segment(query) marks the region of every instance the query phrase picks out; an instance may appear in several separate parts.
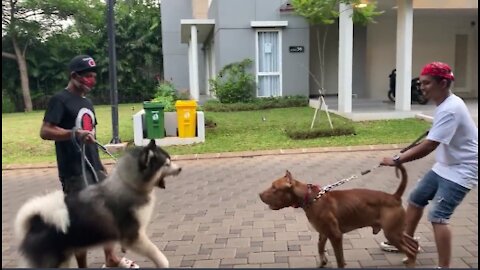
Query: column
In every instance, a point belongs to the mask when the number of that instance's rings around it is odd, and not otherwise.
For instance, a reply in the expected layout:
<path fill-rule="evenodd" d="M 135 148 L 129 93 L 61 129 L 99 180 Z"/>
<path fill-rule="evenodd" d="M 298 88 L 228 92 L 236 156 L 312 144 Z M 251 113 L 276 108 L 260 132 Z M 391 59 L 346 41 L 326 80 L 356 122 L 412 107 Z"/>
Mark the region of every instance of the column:
<path fill-rule="evenodd" d="M 193 82 L 193 65 L 192 46 L 192 40 L 190 36 L 190 40 L 188 44 L 188 61 L 189 87 L 189 95 L 193 97 L 193 91 L 192 93 L 194 83 Z"/>
<path fill-rule="evenodd" d="M 395 109 L 399 111 L 411 111 L 411 90 L 412 68 L 412 58 L 413 24 L 413 0 L 397 0 L 397 21 L 396 54 L 396 90 Z"/>
<path fill-rule="evenodd" d="M 340 14 L 339 19 L 339 59 L 338 82 L 338 111 L 341 113 L 352 113 L 352 76 L 353 54 L 353 26 L 352 15 L 353 11 L 351 7 L 342 3 L 341 2 L 339 10 Z"/>
<path fill-rule="evenodd" d="M 191 28 L 191 45 L 191 62 L 190 62 L 192 66 L 191 71 L 192 77 L 191 75 L 191 80 L 190 91 L 192 98 L 198 101 L 199 99 L 199 91 L 198 58 L 198 48 L 197 29 L 196 25 L 192 25 Z"/>

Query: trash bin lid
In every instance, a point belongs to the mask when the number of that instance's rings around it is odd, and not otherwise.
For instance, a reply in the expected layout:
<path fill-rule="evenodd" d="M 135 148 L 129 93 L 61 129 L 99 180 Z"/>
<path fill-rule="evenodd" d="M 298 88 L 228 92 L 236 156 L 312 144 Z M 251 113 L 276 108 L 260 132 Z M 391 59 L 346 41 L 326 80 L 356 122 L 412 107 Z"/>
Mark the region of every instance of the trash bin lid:
<path fill-rule="evenodd" d="M 196 101 L 194 100 L 177 100 L 175 104 L 176 107 L 196 107 L 197 105 Z"/>
<path fill-rule="evenodd" d="M 143 104 L 143 108 L 146 109 L 163 109 L 164 107 L 164 105 L 162 103 L 158 102 L 144 101 Z"/>

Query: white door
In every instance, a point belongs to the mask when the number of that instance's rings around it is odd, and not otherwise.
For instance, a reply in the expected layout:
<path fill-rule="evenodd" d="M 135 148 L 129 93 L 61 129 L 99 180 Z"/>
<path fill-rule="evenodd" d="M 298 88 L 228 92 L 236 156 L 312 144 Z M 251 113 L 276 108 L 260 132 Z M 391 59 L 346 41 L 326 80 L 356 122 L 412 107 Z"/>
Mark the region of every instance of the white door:
<path fill-rule="evenodd" d="M 453 91 L 457 93 L 463 93 L 468 92 L 468 73 L 467 75 L 468 69 L 468 47 L 469 34 L 455 34 L 455 60 L 453 69 L 454 71 L 455 80 L 454 84 Z"/>
<path fill-rule="evenodd" d="M 256 35 L 256 67 L 257 97 L 263 97 L 282 96 L 282 82 L 281 47 L 281 30 L 257 30 Z"/>
<path fill-rule="evenodd" d="M 475 53 L 474 48 L 476 48 L 475 44 L 474 35 L 473 31 L 459 30 L 455 36 L 455 58 L 454 62 L 453 71 L 455 78 L 453 88 L 453 92 L 462 95 L 468 96 L 472 94 L 473 90 L 475 77 L 477 73 L 475 71 L 475 67 L 477 59 Z"/>
<path fill-rule="evenodd" d="M 209 81 L 211 79 L 215 79 L 216 75 L 215 74 L 215 56 L 214 51 L 215 53 L 214 46 L 214 40 L 211 40 L 207 46 L 206 44 L 205 51 L 205 64 L 206 84 L 206 95 L 209 96 L 214 96 L 214 92 L 211 92 L 211 87 Z"/>

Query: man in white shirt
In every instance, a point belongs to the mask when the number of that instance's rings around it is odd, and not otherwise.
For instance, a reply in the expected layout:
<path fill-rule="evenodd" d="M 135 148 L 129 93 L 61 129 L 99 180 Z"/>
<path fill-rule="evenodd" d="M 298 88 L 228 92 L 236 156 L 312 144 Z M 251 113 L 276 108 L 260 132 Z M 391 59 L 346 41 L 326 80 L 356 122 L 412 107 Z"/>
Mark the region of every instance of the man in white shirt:
<path fill-rule="evenodd" d="M 431 201 L 432 205 L 427 219 L 432 223 L 438 255 L 438 268 L 449 268 L 451 258 L 451 233 L 448 224 L 451 215 L 469 191 L 477 186 L 478 180 L 478 130 L 463 100 L 449 90 L 454 77 L 450 67 L 446 63 L 434 62 L 424 66 L 420 76 L 421 88 L 426 98 L 433 101 L 437 106 L 434 116 L 432 126 L 426 139 L 421 143 L 402 154 L 391 157 L 384 157 L 380 165 L 394 166 L 422 158 L 436 150 L 436 162 L 433 167 L 417 184 L 410 194 L 406 215 L 406 234 L 413 237 L 417 226 L 423 214 L 424 207 Z M 381 242 L 381 248 L 392 252 L 395 248 L 387 242 Z"/>

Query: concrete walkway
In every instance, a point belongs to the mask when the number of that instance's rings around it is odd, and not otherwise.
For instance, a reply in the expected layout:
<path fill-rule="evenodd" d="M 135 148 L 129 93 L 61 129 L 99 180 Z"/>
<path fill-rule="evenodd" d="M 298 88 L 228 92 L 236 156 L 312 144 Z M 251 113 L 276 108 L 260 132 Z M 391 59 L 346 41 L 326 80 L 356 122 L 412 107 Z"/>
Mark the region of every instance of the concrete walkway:
<path fill-rule="evenodd" d="M 383 118 L 383 119 L 390 118 L 394 119 L 397 118 L 411 118 L 418 114 L 433 117 L 436 106 L 430 102 L 426 105 L 422 105 L 415 103 L 412 104 L 410 112 L 401 112 L 395 111 L 395 104 L 389 100 L 381 99 L 369 99 L 360 98 L 352 100 L 352 113 L 348 117 L 355 121 L 359 121 Z M 478 126 L 478 99 L 466 99 L 465 102 L 469 110 L 472 117 Z M 338 97 L 325 97 L 325 101 L 331 111 L 337 114 L 338 104 Z M 316 104 L 315 100 L 311 100 L 310 104 Z"/>
<path fill-rule="evenodd" d="M 332 152 L 328 151 L 311 153 L 291 152 L 281 154 L 277 152 L 263 155 L 246 154 L 241 157 L 217 158 L 204 156 L 200 159 L 196 157 L 182 158 L 178 161 L 184 169 L 179 177 L 167 179 L 166 190 L 157 190 L 158 200 L 148 232 L 154 242 L 167 256 L 172 267 L 230 268 L 245 267 L 278 268 L 316 267 L 318 263 L 317 242 L 318 234 L 310 227 L 302 210 L 290 208 L 273 212 L 259 200 L 258 193 L 270 185 L 271 181 L 283 175 L 288 168 L 297 179 L 316 184 L 325 185 L 372 167 L 384 156 L 390 156 L 398 152 L 393 148 L 378 150 L 367 148 Z M 2 170 L 2 267 L 15 267 L 17 263 L 17 247 L 13 238 L 12 225 L 15 214 L 19 208 L 28 198 L 59 188 L 56 168 Z M 457 210 L 452 220 L 453 244 L 453 256 L 452 267 L 478 268 L 478 192 L 475 188 Z M 384 240 L 382 232 L 373 236 L 370 228 L 363 228 L 344 235 L 344 245 L 347 267 L 402 267 L 402 254 L 382 252 L 377 244 Z M 339 189 L 355 188 L 359 187 L 394 192 L 399 182 L 392 168 L 380 168 L 374 172 L 343 185 Z M 431 225 L 423 218 L 417 230 L 422 251 L 418 256 L 418 267 L 435 267 L 437 258 Z M 409 183 L 404 199 L 414 184 L 433 164 L 432 156 L 406 165 L 409 175 Z M 89 251 L 89 267 L 100 267 L 103 262 L 103 252 L 98 247 Z M 128 251 L 127 256 L 135 260 L 143 267 L 153 267 L 152 263 Z M 336 266 L 331 246 L 327 243 L 329 267 Z"/>

